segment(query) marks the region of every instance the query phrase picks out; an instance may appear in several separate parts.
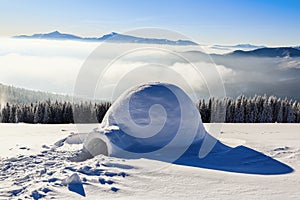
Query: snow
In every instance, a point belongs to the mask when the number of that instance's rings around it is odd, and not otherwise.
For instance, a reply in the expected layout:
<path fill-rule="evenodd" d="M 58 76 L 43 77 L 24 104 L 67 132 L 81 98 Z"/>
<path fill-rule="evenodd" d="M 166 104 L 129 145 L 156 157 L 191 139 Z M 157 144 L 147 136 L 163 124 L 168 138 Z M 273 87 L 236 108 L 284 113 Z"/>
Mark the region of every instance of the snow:
<path fill-rule="evenodd" d="M 138 199 L 184 199 L 188 198 L 203 199 L 247 199 L 251 198 L 276 199 L 299 199 L 300 167 L 300 145 L 299 124 L 203 124 L 199 113 L 192 101 L 179 87 L 170 84 L 152 83 L 135 87 L 127 91 L 110 107 L 101 124 L 52 125 L 0 124 L 1 153 L 0 158 L 0 198 L 7 199 L 43 198 L 68 199 L 79 198 L 96 199 L 100 197 L 106 199 L 120 198 L 125 199 L 131 198 Z"/>
<path fill-rule="evenodd" d="M 77 173 L 73 173 L 70 177 L 68 177 L 62 181 L 63 186 L 64 185 L 67 185 L 69 190 L 79 194 L 82 196 L 85 196 L 85 192 L 83 186 L 83 185 L 79 176 Z M 54 181 L 56 181 L 55 179 Z"/>
<path fill-rule="evenodd" d="M 72 162 L 67 159 L 73 156 L 82 148 L 82 144 L 71 144 L 67 143 L 69 136 L 74 139 L 77 134 L 71 134 L 77 130 L 76 125 L 40 125 L 18 124 L 0 124 L 0 131 L 1 143 L 0 186 L 0 199 L 13 199 L 45 195 L 46 199 L 54 198 L 59 199 L 96 199 L 100 197 L 104 199 L 129 199 L 136 198 L 151 199 L 155 198 L 166 199 L 184 199 L 188 198 L 203 199 L 299 199 L 300 192 L 298 188 L 300 181 L 300 137 L 299 133 L 300 125 L 296 124 L 204 124 L 205 129 L 213 135 L 218 135 L 211 131 L 216 126 L 222 125 L 222 129 L 218 139 L 231 147 L 243 145 L 263 153 L 281 162 L 285 163 L 295 170 L 291 173 L 276 175 L 261 175 L 238 173 L 172 164 L 165 165 L 165 162 L 141 158 L 137 159 L 125 159 L 109 157 L 99 155 L 91 159 L 81 162 Z M 66 178 L 70 177 L 75 173 L 79 176 L 85 193 L 85 197 L 68 189 L 63 183 Z M 62 146 L 54 148 L 54 142 L 65 139 Z M 91 130 L 91 126 L 96 128 L 97 124 L 86 125 L 86 130 Z M 18 146 L 25 146 L 31 150 L 19 150 Z M 41 148 L 44 144 L 51 148 L 47 149 Z M 43 140 L 41 137 L 39 133 L 43 133 Z M 15 141 L 18 137 L 24 139 Z"/>

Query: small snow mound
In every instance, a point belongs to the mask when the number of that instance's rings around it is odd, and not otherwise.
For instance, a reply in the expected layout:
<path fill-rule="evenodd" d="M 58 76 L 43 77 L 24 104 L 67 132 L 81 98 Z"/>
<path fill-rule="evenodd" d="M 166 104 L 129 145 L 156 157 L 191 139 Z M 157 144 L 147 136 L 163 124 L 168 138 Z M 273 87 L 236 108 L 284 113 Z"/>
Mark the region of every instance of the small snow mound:
<path fill-rule="evenodd" d="M 78 174 L 77 173 L 73 173 L 71 176 L 63 180 L 62 183 L 63 185 L 67 185 L 69 190 L 81 195 L 81 196 L 85 196 L 85 193 L 82 182 Z"/>
<path fill-rule="evenodd" d="M 64 185 L 77 184 L 82 184 L 81 180 L 78 174 L 77 173 L 73 173 L 70 177 L 68 177 L 62 181 L 63 186 Z"/>
<path fill-rule="evenodd" d="M 65 142 L 68 144 L 82 144 L 85 137 L 86 137 L 86 133 L 76 133 L 78 134 L 73 133 L 67 137 Z"/>

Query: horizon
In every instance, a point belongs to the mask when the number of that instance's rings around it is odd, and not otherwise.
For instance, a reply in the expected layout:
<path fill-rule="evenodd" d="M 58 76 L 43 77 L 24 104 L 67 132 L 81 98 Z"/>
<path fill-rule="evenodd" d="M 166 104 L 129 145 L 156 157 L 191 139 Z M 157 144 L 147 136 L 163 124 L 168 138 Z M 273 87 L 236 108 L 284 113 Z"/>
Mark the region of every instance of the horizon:
<path fill-rule="evenodd" d="M 204 45 L 210 46 L 208 45 L 225 46 L 246 45 L 261 46 L 262 48 L 265 47 L 269 47 L 273 48 L 280 47 L 296 47 L 300 46 L 300 44 L 286 45 L 269 45 L 267 46 L 262 44 L 250 43 L 249 42 L 243 43 L 240 42 L 238 43 L 213 44 L 202 44 L 197 42 L 199 41 L 195 41 L 189 38 L 178 38 L 174 39 L 166 37 L 167 38 L 162 37 L 158 38 L 159 37 L 146 37 L 140 34 L 133 34 L 129 36 L 132 36 L 144 38 L 159 39 L 167 39 L 171 41 L 184 40 L 185 40 L 198 43 L 197 44 L 197 45 L 201 45 L 206 46 Z M 56 29 L 54 29 L 54 30 L 46 32 L 38 32 L 30 34 L 24 34 L 14 35 L 3 37 L 0 36 L 0 38 L 13 38 L 21 36 L 32 36 L 36 34 L 48 34 L 58 32 L 56 33 L 62 34 L 66 34 L 81 37 L 82 39 L 89 38 L 99 38 L 103 36 L 112 34 L 114 33 L 122 35 L 127 35 L 126 33 L 122 33 L 114 31 L 112 31 L 105 33 L 101 35 L 88 36 L 84 35 L 78 35 L 74 33 L 67 32 Z M 30 38 L 33 39 L 41 39 L 39 38 Z M 67 40 L 73 40 L 71 39 L 64 39 Z M 23 38 L 18 38 L 21 39 L 25 39 Z M 60 40 L 58 39 L 53 39 L 56 40 Z"/>
<path fill-rule="evenodd" d="M 136 0 L 132 0 L 125 4 L 118 0 L 105 2 L 93 1 L 86 2 L 76 1 L 69 2 L 55 0 L 47 3 L 30 0 L 23 4 L 15 0 L 2 2 L 2 11 L 0 15 L 0 22 L 5 28 L 0 31 L 0 36 L 29 35 L 36 33 L 46 33 L 55 30 L 59 30 L 65 33 L 72 33 L 79 36 L 92 37 L 103 35 L 112 31 L 120 33 L 140 27 L 154 27 L 172 30 L 183 34 L 200 44 L 236 44 L 243 43 L 257 44 L 269 46 L 288 46 L 299 45 L 298 36 L 300 33 L 300 27 L 296 19 L 300 19 L 300 14 L 298 11 L 300 7 L 300 1 L 282 1 L 278 0 L 274 1 L 269 0 L 261 1 L 239 1 L 235 0 L 227 1 L 216 0 L 207 2 L 205 1 L 187 1 L 189 2 L 173 1 L 171 4 L 166 1 L 161 1 L 141 2 Z M 9 12 L 13 9 L 16 12 Z"/>

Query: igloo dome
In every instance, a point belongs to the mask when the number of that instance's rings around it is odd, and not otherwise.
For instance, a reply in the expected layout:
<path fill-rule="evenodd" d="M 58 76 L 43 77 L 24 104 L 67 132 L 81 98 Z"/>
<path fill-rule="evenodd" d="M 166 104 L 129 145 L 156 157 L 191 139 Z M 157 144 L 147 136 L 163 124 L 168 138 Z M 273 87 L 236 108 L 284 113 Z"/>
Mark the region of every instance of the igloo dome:
<path fill-rule="evenodd" d="M 98 130 L 91 132 L 84 143 L 87 150 L 94 154 L 103 154 L 126 157 L 150 157 L 162 155 L 166 155 L 173 157 L 182 154 L 193 143 L 201 141 L 207 133 L 203 126 L 199 112 L 194 103 L 182 89 L 174 85 L 165 83 L 149 83 L 143 85 L 137 86 L 126 91 L 115 101 L 106 114 Z"/>

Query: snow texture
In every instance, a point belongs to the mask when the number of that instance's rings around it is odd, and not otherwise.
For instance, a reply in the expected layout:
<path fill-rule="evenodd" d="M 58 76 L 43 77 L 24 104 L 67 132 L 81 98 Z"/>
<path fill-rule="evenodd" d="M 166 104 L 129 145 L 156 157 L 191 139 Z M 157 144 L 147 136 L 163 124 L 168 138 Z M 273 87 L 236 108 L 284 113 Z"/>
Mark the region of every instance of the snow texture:
<path fill-rule="evenodd" d="M 188 197 L 194 199 L 299 199 L 300 167 L 299 163 L 300 155 L 300 140 L 299 133 L 300 125 L 296 124 L 223 124 L 222 133 L 218 139 L 232 148 L 246 145 L 282 162 L 286 163 L 296 170 L 292 173 L 273 176 L 253 175 L 227 172 L 220 170 L 211 170 L 200 167 L 191 167 L 184 165 L 165 164 L 165 162 L 146 159 L 127 159 L 108 157 L 102 155 L 80 162 L 73 162 L 69 159 L 77 156 L 83 146 L 76 138 L 85 138 L 85 134 L 73 134 L 77 129 L 75 125 L 41 125 L 19 124 L 0 124 L 0 140 L 3 141 L 0 153 L 0 199 L 36 199 L 40 198 L 51 199 L 101 199 L 184 199 Z M 74 191 L 70 190 L 68 186 L 63 183 L 75 173 L 79 176 L 85 193 L 85 197 Z M 215 135 L 213 131 L 218 124 L 204 124 L 205 128 Z M 245 166 L 250 165 L 254 158 L 245 156 Z M 62 146 L 58 147 L 54 145 L 57 141 L 64 139 Z M 90 130 L 97 124 L 87 124 L 85 130 Z M 19 146 L 27 146 L 30 150 L 20 150 Z M 46 145 L 50 149 L 44 149 L 42 145 Z"/>

